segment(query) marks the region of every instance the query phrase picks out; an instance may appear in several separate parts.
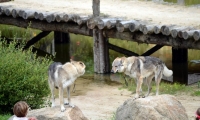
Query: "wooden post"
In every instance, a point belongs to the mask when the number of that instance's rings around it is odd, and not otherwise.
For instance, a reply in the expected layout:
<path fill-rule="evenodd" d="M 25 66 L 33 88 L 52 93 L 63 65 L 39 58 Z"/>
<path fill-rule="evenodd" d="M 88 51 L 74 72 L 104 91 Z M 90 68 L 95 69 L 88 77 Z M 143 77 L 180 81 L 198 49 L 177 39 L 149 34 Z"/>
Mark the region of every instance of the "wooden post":
<path fill-rule="evenodd" d="M 96 29 L 93 29 L 93 55 L 94 59 L 93 57 L 94 61 L 94 72 L 96 73 L 100 73 L 100 61 L 99 56 L 100 58 L 99 49 L 99 44 L 98 33 L 98 29 L 94 28 Z"/>
<path fill-rule="evenodd" d="M 69 33 L 59 32 L 58 31 L 54 31 L 54 39 L 55 43 L 70 43 L 70 38 Z"/>
<path fill-rule="evenodd" d="M 108 44 L 108 38 L 106 38 L 104 37 L 102 32 L 104 31 L 98 29 L 94 29 L 93 32 L 93 38 L 94 42 L 93 46 L 94 60 L 94 72 L 97 73 L 109 73 L 110 71 L 109 53 Z"/>
<path fill-rule="evenodd" d="M 184 48 L 172 48 L 172 59 L 173 75 L 173 82 L 177 82 L 182 84 L 186 84 L 187 86 L 188 82 L 188 62 L 187 64 L 188 56 L 188 50 Z"/>
<path fill-rule="evenodd" d="M 55 57 L 54 61 L 62 62 L 64 65 L 64 63 L 69 61 L 70 57 L 70 40 L 69 33 L 60 32 L 54 31 L 54 47 L 56 54 L 57 57 Z M 60 57 L 62 58 L 57 58 Z"/>
<path fill-rule="evenodd" d="M 93 6 L 92 4 L 93 13 L 93 17 L 98 17 L 100 14 L 100 0 L 93 0 Z"/>
<path fill-rule="evenodd" d="M 108 39 L 103 36 L 103 31 L 98 29 L 96 26 L 93 30 L 93 39 L 94 43 L 93 45 L 94 61 L 94 72 L 97 73 L 109 73 L 110 71 L 109 54 L 108 43 Z M 93 11 L 93 16 L 94 18 L 99 16 L 100 12 L 100 0 L 93 0 L 93 7 L 92 5 Z"/>

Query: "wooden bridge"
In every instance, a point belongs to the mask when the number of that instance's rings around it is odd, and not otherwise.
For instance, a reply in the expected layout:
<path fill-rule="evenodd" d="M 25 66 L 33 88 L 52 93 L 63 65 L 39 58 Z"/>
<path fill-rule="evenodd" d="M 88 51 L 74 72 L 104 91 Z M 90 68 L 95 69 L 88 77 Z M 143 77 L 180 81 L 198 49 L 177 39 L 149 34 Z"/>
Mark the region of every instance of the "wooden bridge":
<path fill-rule="evenodd" d="M 159 49 L 164 46 L 172 46 L 172 55 L 173 67 L 174 74 L 172 79 L 176 82 L 179 82 L 187 84 L 191 84 L 191 81 L 188 80 L 188 74 L 187 60 L 188 54 L 187 49 L 200 49 L 200 29 L 189 26 L 166 25 L 158 24 L 153 24 L 149 22 L 140 20 L 128 20 L 116 17 L 107 17 L 104 15 L 100 15 L 100 0 L 93 0 L 93 14 L 84 15 L 82 14 L 76 14 L 76 10 L 74 13 L 68 13 L 67 11 L 47 10 L 32 9 L 20 7 L 14 1 L 10 2 L 0 3 L 0 24 L 6 24 L 26 28 L 28 27 L 38 29 L 43 31 L 35 37 L 29 41 L 28 41 L 26 46 L 27 48 L 37 42 L 41 38 L 47 35 L 52 31 L 56 34 L 62 36 L 63 34 L 70 33 L 79 34 L 89 36 L 93 36 L 94 44 L 93 50 L 94 54 L 94 72 L 99 73 L 110 73 L 109 54 L 108 50 L 111 49 L 124 54 L 128 56 L 134 55 L 139 57 L 139 54 L 124 49 L 114 45 L 110 44 L 108 38 L 114 38 L 122 40 L 129 40 L 134 42 L 152 44 L 156 46 L 141 55 L 145 56 L 150 55 Z"/>

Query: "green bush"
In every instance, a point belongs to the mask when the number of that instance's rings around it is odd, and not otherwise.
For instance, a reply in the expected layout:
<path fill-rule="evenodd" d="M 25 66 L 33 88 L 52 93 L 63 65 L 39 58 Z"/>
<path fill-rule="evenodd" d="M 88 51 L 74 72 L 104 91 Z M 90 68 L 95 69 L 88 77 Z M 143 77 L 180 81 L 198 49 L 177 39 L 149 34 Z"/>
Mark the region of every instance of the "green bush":
<path fill-rule="evenodd" d="M 48 85 L 47 77 L 47 70 L 49 65 L 51 61 L 51 59 L 47 58 L 37 57 L 36 54 L 31 52 L 31 49 L 25 51 L 21 51 L 23 46 L 16 46 L 17 43 L 14 41 L 9 44 L 10 45 L 4 44 L 7 42 L 0 40 L 0 113 L 5 113 L 12 112 L 12 108 L 15 103 L 20 100 L 26 101 L 30 106 L 32 108 L 40 108 L 44 106 L 47 101 L 47 97 L 50 93 Z"/>

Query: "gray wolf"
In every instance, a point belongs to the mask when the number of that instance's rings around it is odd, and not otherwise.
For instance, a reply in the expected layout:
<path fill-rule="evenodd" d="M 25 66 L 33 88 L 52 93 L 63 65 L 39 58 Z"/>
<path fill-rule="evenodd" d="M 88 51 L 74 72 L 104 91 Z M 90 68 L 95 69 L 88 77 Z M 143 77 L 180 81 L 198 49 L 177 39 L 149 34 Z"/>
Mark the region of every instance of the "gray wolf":
<path fill-rule="evenodd" d="M 85 69 L 86 67 L 84 63 L 80 61 L 76 61 L 70 60 L 70 62 L 66 62 L 66 63 L 62 65 L 60 62 L 55 62 L 50 65 L 48 71 L 48 78 L 49 86 L 51 91 L 52 97 L 52 107 L 56 106 L 55 105 L 54 90 L 54 88 L 58 88 L 59 90 L 59 97 L 61 110 L 62 112 L 66 110 L 64 106 L 63 89 L 66 88 L 67 88 L 68 102 L 68 103 L 70 107 L 74 107 L 75 106 L 71 103 L 70 94 L 70 86 L 74 83 L 77 78 L 85 73 Z"/>
<path fill-rule="evenodd" d="M 147 56 L 141 56 L 135 57 L 137 56 L 133 56 L 129 57 L 118 57 L 114 60 L 112 64 L 112 68 L 111 72 L 115 73 L 117 73 L 115 72 L 124 73 L 132 78 L 135 78 L 137 82 L 137 84 L 135 98 L 138 98 L 139 96 L 139 92 L 141 89 L 142 84 L 144 79 L 146 79 L 148 88 L 148 91 L 146 95 L 145 94 L 146 98 L 149 94 L 151 90 L 151 82 L 154 77 L 155 77 L 156 87 L 156 95 L 160 94 L 159 93 L 159 84 L 161 80 L 163 75 L 167 77 L 171 76 L 173 73 L 173 71 L 168 69 L 164 63 L 164 62 L 159 59 L 155 57 Z"/>

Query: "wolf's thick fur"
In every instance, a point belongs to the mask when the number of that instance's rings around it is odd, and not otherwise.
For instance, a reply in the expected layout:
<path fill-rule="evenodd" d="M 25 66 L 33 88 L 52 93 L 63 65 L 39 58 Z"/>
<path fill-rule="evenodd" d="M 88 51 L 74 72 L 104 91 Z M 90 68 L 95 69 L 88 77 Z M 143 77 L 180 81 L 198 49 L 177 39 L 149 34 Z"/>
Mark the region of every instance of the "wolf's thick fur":
<path fill-rule="evenodd" d="M 58 88 L 59 90 L 59 95 L 61 111 L 65 111 L 64 102 L 63 93 L 63 89 L 67 87 L 68 99 L 69 106 L 73 107 L 75 106 L 71 103 L 70 96 L 70 87 L 74 82 L 77 78 L 85 73 L 85 67 L 86 67 L 84 63 L 80 61 L 76 61 L 70 60 L 70 62 L 68 62 L 63 65 L 59 62 L 55 62 L 50 65 L 48 71 L 48 80 L 52 96 L 52 107 L 56 106 L 55 105 L 54 90 L 54 88 Z"/>
<path fill-rule="evenodd" d="M 141 90 L 142 82 L 143 84 L 143 79 L 145 79 L 147 80 L 148 90 L 147 94 L 144 96 L 148 96 L 150 92 L 151 88 L 151 82 L 154 77 L 155 77 L 157 91 L 156 89 L 156 95 L 160 94 L 159 93 L 159 84 L 161 80 L 163 75 L 167 77 L 171 76 L 173 74 L 172 70 L 169 70 L 164 63 L 164 62 L 159 59 L 155 57 L 147 56 L 141 56 L 137 57 L 133 56 L 131 57 L 118 57 L 114 60 L 112 64 L 112 68 L 111 72 L 115 73 L 118 72 L 122 72 L 129 76 L 133 78 L 136 78 L 137 82 L 137 86 L 136 91 L 135 98 L 138 98 L 139 96 L 139 91 Z"/>

